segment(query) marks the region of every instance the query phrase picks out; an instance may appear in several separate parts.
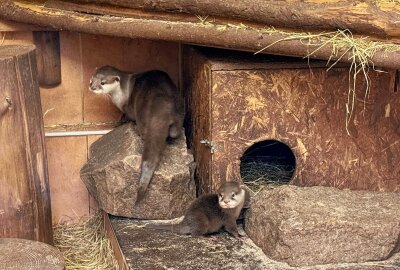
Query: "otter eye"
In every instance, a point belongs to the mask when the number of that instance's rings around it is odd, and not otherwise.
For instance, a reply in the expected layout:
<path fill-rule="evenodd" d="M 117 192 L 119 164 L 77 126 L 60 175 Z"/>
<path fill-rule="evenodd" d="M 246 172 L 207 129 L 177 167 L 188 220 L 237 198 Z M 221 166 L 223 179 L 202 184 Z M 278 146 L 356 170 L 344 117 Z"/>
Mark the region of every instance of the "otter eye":
<path fill-rule="evenodd" d="M 233 193 L 232 196 L 232 198 L 235 198 L 235 193 Z"/>
<path fill-rule="evenodd" d="M 105 85 L 106 83 L 107 82 L 103 81 L 102 80 L 101 85 Z"/>

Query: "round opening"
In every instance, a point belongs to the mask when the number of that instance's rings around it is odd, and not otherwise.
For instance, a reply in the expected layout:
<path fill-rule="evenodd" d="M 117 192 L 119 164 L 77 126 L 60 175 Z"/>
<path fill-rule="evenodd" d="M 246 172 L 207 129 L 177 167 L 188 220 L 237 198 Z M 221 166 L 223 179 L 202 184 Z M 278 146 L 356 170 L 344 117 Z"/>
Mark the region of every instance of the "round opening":
<path fill-rule="evenodd" d="M 296 166 L 296 160 L 293 152 L 289 146 L 276 140 L 264 140 L 266 141 L 261 141 L 254 144 L 246 150 L 241 158 L 240 167 L 240 172 L 243 182 L 250 187 L 254 187 L 255 188 L 267 185 L 278 185 L 287 184 L 292 178 L 294 174 Z"/>

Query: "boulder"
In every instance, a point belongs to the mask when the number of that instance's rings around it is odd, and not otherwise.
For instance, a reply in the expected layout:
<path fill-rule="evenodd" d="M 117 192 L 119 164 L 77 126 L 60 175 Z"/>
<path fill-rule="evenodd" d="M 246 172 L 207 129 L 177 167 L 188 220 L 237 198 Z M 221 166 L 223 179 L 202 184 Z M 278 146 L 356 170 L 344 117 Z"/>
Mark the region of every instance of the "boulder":
<path fill-rule="evenodd" d="M 385 193 L 362 191 L 339 190 L 335 188 L 323 187 L 298 187 L 290 185 L 269 190 L 265 189 L 253 197 L 251 209 L 246 213 L 245 230 L 250 237 L 265 253 L 269 257 L 275 260 L 286 262 L 293 266 L 305 266 L 334 263 L 342 263 L 374 261 L 385 260 L 400 250 L 400 193 Z"/>
<path fill-rule="evenodd" d="M 193 156 L 188 153 L 184 135 L 167 145 L 163 153 L 161 162 L 156 170 L 145 197 L 138 206 L 135 206 L 140 171 L 141 157 L 143 149 L 143 143 L 132 124 L 128 123 L 116 128 L 92 144 L 90 148 L 90 158 L 80 171 L 81 178 L 92 196 L 97 200 L 100 208 L 112 215 L 146 219 L 169 219 L 181 216 L 191 201 L 195 199 L 195 185 L 190 169 L 193 163 Z"/>

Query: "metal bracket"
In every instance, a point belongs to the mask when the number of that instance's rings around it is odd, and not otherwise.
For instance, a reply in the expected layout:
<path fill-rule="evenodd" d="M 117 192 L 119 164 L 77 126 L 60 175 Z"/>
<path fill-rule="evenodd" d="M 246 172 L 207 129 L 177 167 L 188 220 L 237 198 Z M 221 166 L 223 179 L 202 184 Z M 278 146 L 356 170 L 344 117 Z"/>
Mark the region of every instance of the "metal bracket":
<path fill-rule="evenodd" d="M 210 152 L 213 154 L 217 149 L 217 145 L 213 142 L 208 140 L 209 139 L 203 139 L 199 142 L 202 144 L 204 144 L 210 148 Z"/>

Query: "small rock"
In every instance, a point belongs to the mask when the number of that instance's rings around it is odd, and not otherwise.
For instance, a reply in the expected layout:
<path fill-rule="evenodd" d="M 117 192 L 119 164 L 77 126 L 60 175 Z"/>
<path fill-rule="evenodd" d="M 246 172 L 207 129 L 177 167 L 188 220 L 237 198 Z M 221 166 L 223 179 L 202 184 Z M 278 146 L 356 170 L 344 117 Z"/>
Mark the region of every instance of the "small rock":
<path fill-rule="evenodd" d="M 140 171 L 141 157 L 143 149 L 142 139 L 138 136 L 135 127 L 129 123 L 117 128 L 105 135 L 93 144 L 90 149 L 90 158 L 81 170 L 81 178 L 92 196 L 96 199 L 100 207 L 108 213 L 119 216 L 149 219 L 169 219 L 178 217 L 182 215 L 191 201 L 195 199 L 195 185 L 189 168 L 193 162 L 193 156 L 188 153 L 184 135 L 167 146 L 163 153 L 162 159 L 154 174 L 145 197 L 139 205 L 135 206 Z"/>
<path fill-rule="evenodd" d="M 276 260 L 286 262 L 293 266 L 307 266 L 320 264 L 376 261 L 385 260 L 400 250 L 400 193 L 385 193 L 362 191 L 345 191 L 327 187 L 306 187 L 302 188 L 290 185 L 268 190 L 263 190 L 253 197 L 251 209 L 246 214 L 246 232 L 250 237 L 265 253 L 269 257 Z"/>

